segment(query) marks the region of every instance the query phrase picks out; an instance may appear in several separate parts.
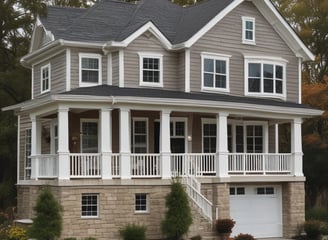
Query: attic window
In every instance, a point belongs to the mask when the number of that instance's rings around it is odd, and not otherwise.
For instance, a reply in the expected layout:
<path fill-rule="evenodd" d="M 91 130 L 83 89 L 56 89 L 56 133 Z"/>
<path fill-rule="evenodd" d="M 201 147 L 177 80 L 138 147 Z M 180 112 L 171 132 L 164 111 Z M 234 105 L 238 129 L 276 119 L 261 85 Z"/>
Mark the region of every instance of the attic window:
<path fill-rule="evenodd" d="M 242 31 L 243 38 L 242 40 L 244 44 L 255 44 L 255 18 L 249 17 L 242 17 L 242 25 L 243 33 Z"/>
<path fill-rule="evenodd" d="M 79 80 L 80 86 L 89 86 L 100 85 L 101 83 L 101 55 L 97 54 L 92 54 L 83 53 L 79 54 Z"/>
<path fill-rule="evenodd" d="M 147 54 L 139 53 L 140 61 L 140 85 L 143 86 L 162 87 L 163 85 L 163 73 L 162 69 L 163 69 L 162 55 L 160 54 Z"/>

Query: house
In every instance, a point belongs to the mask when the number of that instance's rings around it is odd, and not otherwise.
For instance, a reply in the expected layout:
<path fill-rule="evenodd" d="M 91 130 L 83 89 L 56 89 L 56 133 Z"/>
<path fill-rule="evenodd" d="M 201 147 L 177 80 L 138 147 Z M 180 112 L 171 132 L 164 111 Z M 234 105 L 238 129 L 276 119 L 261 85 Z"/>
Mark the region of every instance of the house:
<path fill-rule="evenodd" d="M 32 72 L 31 100 L 3 109 L 14 110 L 18 117 L 18 183 L 18 215 L 20 219 L 31 219 L 36 199 L 42 185 L 50 185 L 62 207 L 63 227 L 62 237 L 95 237 L 99 239 L 118 239 L 118 230 L 128 223 L 135 222 L 146 225 L 148 239 L 161 239 L 160 223 L 165 213 L 165 196 L 169 191 L 172 176 L 180 176 L 187 187 L 193 211 L 194 221 L 189 234 L 207 234 L 212 231 L 212 223 L 218 218 L 232 217 L 236 222 L 233 234 L 249 233 L 257 237 L 292 237 L 304 219 L 304 177 L 302 167 L 302 143 L 301 126 L 303 119 L 318 116 L 322 112 L 301 104 L 301 65 L 303 60 L 310 60 L 314 57 L 269 0 L 206 0 L 191 7 L 182 7 L 165 0 L 146 0 L 130 3 L 113 0 L 101 0 L 89 9 L 49 7 L 47 16 L 36 20 L 29 53 L 20 62 Z M 288 134 L 279 138 L 285 128 Z"/>

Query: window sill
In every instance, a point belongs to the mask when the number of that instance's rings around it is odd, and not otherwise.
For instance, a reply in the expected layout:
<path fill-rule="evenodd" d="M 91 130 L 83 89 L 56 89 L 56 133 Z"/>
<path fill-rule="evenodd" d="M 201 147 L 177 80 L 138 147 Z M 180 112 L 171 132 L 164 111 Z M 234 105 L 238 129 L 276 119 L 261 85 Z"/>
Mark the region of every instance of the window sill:
<path fill-rule="evenodd" d="M 86 220 L 100 219 L 100 217 L 98 216 L 81 216 L 81 219 Z"/>
<path fill-rule="evenodd" d="M 79 85 L 79 87 L 91 87 L 100 85 L 99 81 L 98 83 L 84 83 L 80 82 Z"/>
<path fill-rule="evenodd" d="M 148 83 L 140 82 L 139 86 L 144 87 L 150 87 L 163 88 L 163 84 L 161 83 Z"/>
<path fill-rule="evenodd" d="M 244 40 L 243 39 L 242 44 L 250 45 L 254 45 L 255 47 L 256 43 L 255 41 L 248 40 Z"/>
<path fill-rule="evenodd" d="M 45 90 L 40 92 L 41 95 L 45 94 L 50 93 L 50 88 L 49 90 Z"/>
<path fill-rule="evenodd" d="M 148 215 L 151 213 L 148 211 L 135 211 L 134 214 L 137 215 Z"/>
<path fill-rule="evenodd" d="M 212 93 L 230 93 L 230 89 L 226 88 L 216 88 L 202 87 L 201 91 L 203 92 Z"/>
<path fill-rule="evenodd" d="M 278 99 L 286 101 L 286 96 L 284 95 L 273 94 L 261 93 L 247 93 L 244 95 L 249 97 L 264 98 L 271 98 Z"/>

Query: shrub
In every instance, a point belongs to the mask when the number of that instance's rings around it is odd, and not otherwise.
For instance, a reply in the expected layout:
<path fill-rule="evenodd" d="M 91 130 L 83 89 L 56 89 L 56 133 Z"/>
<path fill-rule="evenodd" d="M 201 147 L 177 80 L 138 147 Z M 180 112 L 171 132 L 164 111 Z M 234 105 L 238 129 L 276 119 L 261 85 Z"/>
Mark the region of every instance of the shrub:
<path fill-rule="evenodd" d="M 307 210 L 306 215 L 306 220 L 318 220 L 328 222 L 328 209 L 326 208 L 321 207 L 318 207 L 314 208 Z"/>
<path fill-rule="evenodd" d="M 64 240 L 78 240 L 74 237 L 70 237 L 68 238 L 64 238 Z"/>
<path fill-rule="evenodd" d="M 95 240 L 97 239 L 92 237 L 88 237 L 83 240 Z"/>
<path fill-rule="evenodd" d="M 24 228 L 16 226 L 11 226 L 10 228 L 9 226 L 8 233 L 8 238 L 6 239 L 11 240 L 27 240 L 26 230 Z"/>
<path fill-rule="evenodd" d="M 171 191 L 166 197 L 166 204 L 167 210 L 165 214 L 165 219 L 162 221 L 161 226 L 162 233 L 170 240 L 180 240 L 184 234 L 188 232 L 189 228 L 192 223 L 192 219 L 191 210 L 189 204 L 188 196 L 184 188 L 179 179 L 177 179 L 172 181 L 171 187 Z"/>
<path fill-rule="evenodd" d="M 49 187 L 45 187 L 41 192 L 37 200 L 36 206 L 34 208 L 35 214 L 35 218 L 33 219 L 33 223 L 28 233 L 29 237 L 34 238 L 40 240 L 52 240 L 60 237 L 61 232 L 62 228 L 62 221 L 60 213 L 61 209 L 59 204 L 53 195 Z"/>
<path fill-rule="evenodd" d="M 202 237 L 199 235 L 198 235 L 191 237 L 190 240 L 202 240 Z"/>
<path fill-rule="evenodd" d="M 231 233 L 232 231 L 233 226 L 234 228 L 235 223 L 236 222 L 231 219 L 217 219 L 216 224 L 216 229 L 218 233 Z"/>
<path fill-rule="evenodd" d="M 238 235 L 233 238 L 235 240 L 255 240 L 255 239 L 252 235 L 248 234 L 242 234 L 242 233 Z"/>
<path fill-rule="evenodd" d="M 304 223 L 304 230 L 306 233 L 308 238 L 313 239 L 319 239 L 319 238 L 321 234 L 321 228 L 322 222 L 317 220 L 309 220 Z"/>
<path fill-rule="evenodd" d="M 322 222 L 320 229 L 322 235 L 328 235 L 328 223 L 326 222 Z"/>
<path fill-rule="evenodd" d="M 146 228 L 147 227 L 134 224 L 128 224 L 121 230 L 120 231 L 120 235 L 123 239 L 124 240 L 146 240 Z"/>

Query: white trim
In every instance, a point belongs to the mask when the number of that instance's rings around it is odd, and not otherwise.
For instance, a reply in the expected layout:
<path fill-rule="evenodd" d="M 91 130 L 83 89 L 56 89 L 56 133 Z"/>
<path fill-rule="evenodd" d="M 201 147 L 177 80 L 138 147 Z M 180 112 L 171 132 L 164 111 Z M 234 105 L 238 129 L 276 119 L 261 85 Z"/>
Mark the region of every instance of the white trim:
<path fill-rule="evenodd" d="M 190 49 L 186 49 L 185 52 L 185 92 L 190 92 Z"/>
<path fill-rule="evenodd" d="M 138 53 L 139 57 L 139 84 L 140 86 L 159 87 L 163 87 L 163 54 L 148 52 L 140 52 Z M 148 58 L 157 59 L 159 60 L 159 82 L 144 82 L 143 79 L 143 62 L 144 58 Z"/>
<path fill-rule="evenodd" d="M 52 64 L 48 63 L 47 64 L 40 67 L 40 93 L 43 94 L 49 92 L 50 92 L 51 88 L 51 65 Z M 48 84 L 48 88 L 46 89 L 44 89 L 44 85 L 43 81 L 45 80 L 46 82 L 46 77 L 44 80 L 43 76 L 43 72 L 46 68 L 48 72 L 48 80 L 47 78 Z"/>
<path fill-rule="evenodd" d="M 50 140 L 51 138 L 50 147 L 50 153 L 53 154 L 57 154 L 56 150 L 55 152 L 56 146 L 56 142 L 55 129 L 57 126 L 57 142 L 58 144 L 58 130 L 59 132 L 58 125 L 58 119 L 53 119 L 52 121 L 51 119 L 50 130 Z M 57 144 L 57 149 L 58 149 L 58 145 Z"/>
<path fill-rule="evenodd" d="M 146 124 L 146 130 L 145 128 L 146 134 L 146 149 L 145 153 L 148 153 L 149 151 L 149 121 L 147 117 L 133 117 L 132 120 L 132 134 L 131 151 L 133 153 L 135 153 L 135 135 L 135 123 L 136 121 L 145 122 Z"/>
<path fill-rule="evenodd" d="M 250 17 L 242 16 L 242 43 L 245 44 L 256 45 L 256 42 L 255 38 L 256 34 L 255 19 L 254 17 Z M 252 22 L 253 24 L 252 35 L 253 39 L 247 39 L 246 37 L 246 33 L 247 29 L 246 28 L 246 23 L 248 22 Z"/>
<path fill-rule="evenodd" d="M 230 75 L 230 69 L 229 64 L 231 55 L 229 55 L 213 53 L 202 52 L 201 55 L 201 77 L 202 91 L 217 92 L 230 92 L 230 79 L 229 81 Z M 225 88 L 221 88 L 213 86 L 214 87 L 208 87 L 204 86 L 204 60 L 206 59 L 210 59 L 216 61 L 216 60 L 223 61 L 226 63 L 226 74 L 225 72 L 226 80 L 226 86 Z M 215 68 L 213 74 L 215 75 L 216 73 Z M 214 78 L 213 80 L 213 84 L 215 82 Z M 214 64 L 214 69 L 216 65 L 217 64 Z"/>
<path fill-rule="evenodd" d="M 81 219 L 92 219 L 99 218 L 100 216 L 100 205 L 99 207 L 100 202 L 99 197 L 99 193 L 82 193 L 81 196 Z M 82 213 L 82 200 L 83 196 L 97 196 L 97 215 L 95 216 L 83 216 Z"/>
<path fill-rule="evenodd" d="M 125 50 L 121 49 L 119 51 L 119 87 L 124 87 L 125 83 L 124 82 L 124 51 Z"/>
<path fill-rule="evenodd" d="M 102 81 L 102 57 L 100 54 L 88 53 L 79 53 L 79 86 L 82 87 L 87 87 L 92 86 L 101 85 Z M 83 58 L 87 58 L 98 59 L 98 67 L 99 65 L 98 72 L 98 81 L 99 82 L 95 83 L 82 82 L 82 60 Z"/>
<path fill-rule="evenodd" d="M 127 47 L 130 43 L 143 34 L 148 31 L 152 33 L 164 46 L 167 49 L 172 49 L 172 45 L 170 42 L 161 32 L 151 21 L 149 21 L 138 29 L 133 33 L 127 37 L 127 38 L 120 42 L 111 41 L 107 42 L 104 46 L 104 49 L 114 47 Z"/>
<path fill-rule="evenodd" d="M 72 49 L 68 48 L 66 50 L 66 91 L 70 91 L 71 89 L 71 50 Z"/>
<path fill-rule="evenodd" d="M 110 53 L 112 52 L 108 53 L 107 60 L 108 61 L 107 64 L 107 83 L 108 85 L 112 85 L 113 81 L 112 76 L 113 78 L 112 74 L 113 68 L 112 70 L 113 65 L 112 60 L 112 53 Z"/>
<path fill-rule="evenodd" d="M 286 100 L 287 94 L 287 86 L 286 80 L 287 82 L 286 75 L 287 68 L 286 63 L 289 61 L 275 57 L 269 58 L 271 57 L 267 57 L 257 56 L 259 57 L 245 55 L 244 64 L 244 92 L 245 96 L 263 97 L 278 98 L 283 99 L 281 100 Z M 251 63 L 261 64 L 260 88 L 260 92 L 249 92 L 248 87 L 248 79 L 249 75 L 248 66 Z M 264 86 L 263 65 L 265 64 L 274 65 L 273 75 L 274 73 L 273 80 L 273 93 L 264 92 Z M 282 89 L 282 94 L 278 93 L 274 93 L 276 90 L 275 84 L 277 80 L 275 77 L 275 70 L 276 66 L 282 66 L 283 70 Z"/>
<path fill-rule="evenodd" d="M 150 211 L 149 202 L 150 204 L 149 198 L 149 194 L 147 193 L 141 193 L 137 192 L 139 193 L 135 193 L 135 202 L 136 202 L 136 198 L 137 194 L 141 195 L 145 195 L 146 197 L 146 210 L 136 210 L 136 204 L 135 205 L 135 209 L 134 207 L 135 211 L 133 211 L 137 214 L 142 214 L 151 212 Z"/>
<path fill-rule="evenodd" d="M 31 79 L 31 98 L 33 101 L 34 97 L 34 86 L 35 80 L 33 79 L 35 79 L 34 75 L 35 71 L 34 72 L 35 65 L 32 65 L 31 72 L 31 76 L 32 74 Z"/>
<path fill-rule="evenodd" d="M 173 126 L 173 137 L 169 132 L 170 138 L 170 142 L 172 138 L 184 138 L 185 148 L 185 153 L 188 153 L 188 138 L 188 118 L 184 117 L 170 117 L 170 125 L 172 122 Z M 184 136 L 177 136 L 175 133 L 176 126 L 175 125 L 176 122 L 184 122 Z"/>
<path fill-rule="evenodd" d="M 20 134 L 21 128 L 21 117 L 19 114 L 17 117 L 17 184 L 21 183 L 20 182 L 20 150 L 21 148 L 20 143 L 21 143 L 20 139 L 21 133 Z"/>
<path fill-rule="evenodd" d="M 298 89 L 299 87 L 298 92 L 298 103 L 301 104 L 302 104 L 302 60 L 299 56 L 298 61 Z"/>

